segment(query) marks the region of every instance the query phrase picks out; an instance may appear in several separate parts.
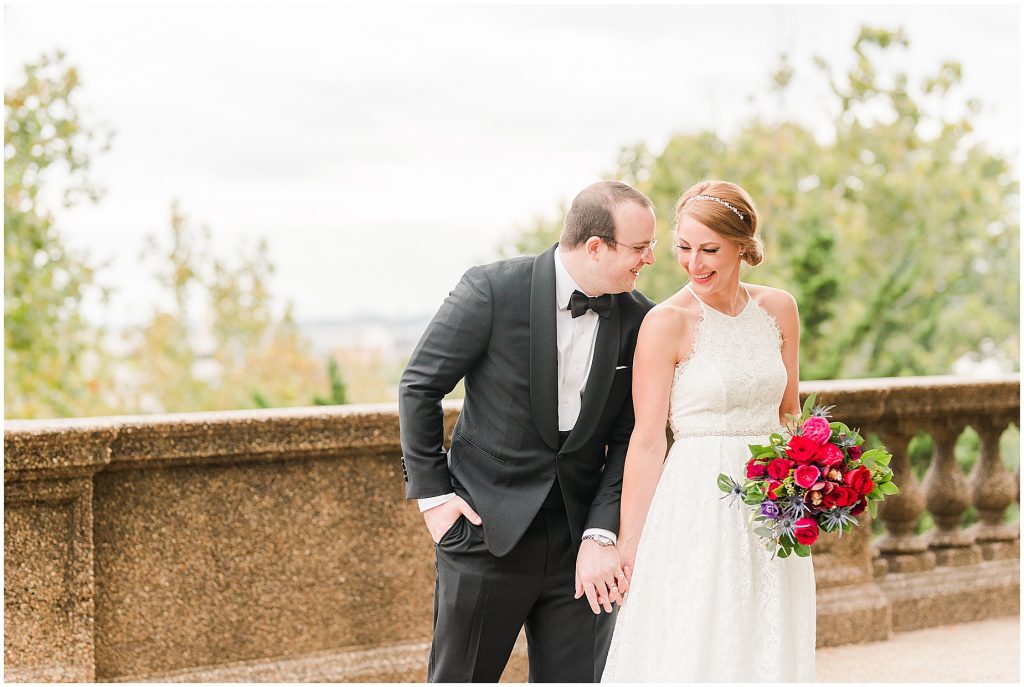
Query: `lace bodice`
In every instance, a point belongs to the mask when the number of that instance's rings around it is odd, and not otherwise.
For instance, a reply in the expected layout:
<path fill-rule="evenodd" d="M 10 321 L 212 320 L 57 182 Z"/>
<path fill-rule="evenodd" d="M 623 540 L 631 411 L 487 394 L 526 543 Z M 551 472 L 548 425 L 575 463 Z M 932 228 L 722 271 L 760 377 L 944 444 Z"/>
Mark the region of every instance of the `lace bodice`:
<path fill-rule="evenodd" d="M 787 382 L 787 373 L 781 357 L 781 335 L 775 319 L 750 296 L 744 309 L 733 318 L 703 303 L 687 284 L 704 312 L 695 330 L 693 347 L 688 358 L 677 365 L 670 395 L 669 422 L 675 437 L 710 435 L 766 435 L 779 427 L 779 407 Z"/>

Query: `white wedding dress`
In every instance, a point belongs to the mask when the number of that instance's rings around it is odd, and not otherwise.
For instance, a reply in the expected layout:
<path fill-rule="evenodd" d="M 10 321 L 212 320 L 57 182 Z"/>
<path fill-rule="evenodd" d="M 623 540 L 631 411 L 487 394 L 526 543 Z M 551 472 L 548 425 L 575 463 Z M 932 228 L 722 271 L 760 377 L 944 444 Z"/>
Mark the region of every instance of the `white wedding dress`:
<path fill-rule="evenodd" d="M 602 682 L 763 682 L 813 681 L 815 677 L 815 581 L 810 558 L 773 559 L 749 522 L 751 509 L 723 496 L 716 483 L 720 472 L 743 481 L 749 443 L 764 443 L 771 432 L 779 430 L 779 407 L 788 377 L 780 354 L 781 338 L 775 319 L 748 296 L 749 300 L 743 311 L 733 318 L 702 303 L 703 314 L 689 359 L 677 365 L 670 395 L 669 422 L 675 438 L 650 507 L 637 554 L 631 588 L 619 612 Z"/>

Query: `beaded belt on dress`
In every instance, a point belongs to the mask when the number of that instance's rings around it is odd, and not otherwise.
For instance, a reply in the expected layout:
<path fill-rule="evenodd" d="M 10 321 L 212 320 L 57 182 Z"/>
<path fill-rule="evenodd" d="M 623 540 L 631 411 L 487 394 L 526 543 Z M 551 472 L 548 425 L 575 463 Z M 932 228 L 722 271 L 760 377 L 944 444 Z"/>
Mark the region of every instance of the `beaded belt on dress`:
<path fill-rule="evenodd" d="M 714 436 L 767 436 L 773 433 L 780 431 L 780 427 L 776 426 L 759 428 L 738 430 L 728 429 L 704 429 L 684 430 L 673 433 L 673 439 Z"/>

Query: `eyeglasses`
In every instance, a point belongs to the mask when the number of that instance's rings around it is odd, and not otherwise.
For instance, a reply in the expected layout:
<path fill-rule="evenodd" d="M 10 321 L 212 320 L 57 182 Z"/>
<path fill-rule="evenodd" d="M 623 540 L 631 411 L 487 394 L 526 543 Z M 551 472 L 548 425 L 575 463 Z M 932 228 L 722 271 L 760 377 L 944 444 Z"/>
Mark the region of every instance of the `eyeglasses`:
<path fill-rule="evenodd" d="M 649 256 L 653 256 L 654 249 L 658 241 L 656 238 L 640 247 L 626 244 L 617 241 L 613 238 L 601 235 L 594 235 L 609 244 L 616 245 L 622 245 L 631 249 L 638 257 L 643 258 Z"/>

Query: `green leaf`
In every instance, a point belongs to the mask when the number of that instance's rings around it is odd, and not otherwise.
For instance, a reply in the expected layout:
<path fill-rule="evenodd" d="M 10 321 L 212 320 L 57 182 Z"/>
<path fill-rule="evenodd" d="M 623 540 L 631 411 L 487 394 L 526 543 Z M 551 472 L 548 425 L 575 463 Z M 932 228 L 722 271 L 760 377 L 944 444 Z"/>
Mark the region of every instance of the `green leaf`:
<path fill-rule="evenodd" d="M 875 462 L 879 465 L 884 466 L 888 466 L 892 458 L 892 454 L 889 453 L 883 449 L 876 449 L 882 452 L 879 456 L 875 458 Z"/>
<path fill-rule="evenodd" d="M 794 547 L 794 551 L 798 557 L 809 557 L 811 550 L 809 546 L 801 544 L 798 544 Z"/>
<path fill-rule="evenodd" d="M 850 431 L 849 427 L 845 424 L 841 422 L 836 421 L 830 423 L 830 427 L 834 433 L 839 434 L 844 434 L 849 435 Z"/>
<path fill-rule="evenodd" d="M 786 558 L 790 555 L 791 551 L 790 549 L 782 547 L 778 552 L 777 555 L 780 558 Z"/>
<path fill-rule="evenodd" d="M 877 513 L 878 507 L 876 501 L 868 501 L 868 509 L 872 518 L 874 519 L 877 518 Z"/>
<path fill-rule="evenodd" d="M 786 443 L 783 436 L 778 433 L 772 433 L 770 436 L 770 443 L 773 448 L 776 446 L 783 445 Z"/>
<path fill-rule="evenodd" d="M 758 527 L 753 530 L 755 534 L 765 538 L 771 538 L 774 536 L 772 530 L 766 527 Z"/>
<path fill-rule="evenodd" d="M 887 495 L 891 495 L 900 494 L 899 490 L 897 486 L 891 482 L 884 482 L 878 485 L 878 486 L 882 493 Z"/>
<path fill-rule="evenodd" d="M 732 492 L 732 484 L 733 480 L 726 474 L 723 473 L 718 476 L 717 484 L 721 491 L 728 492 Z"/>
<path fill-rule="evenodd" d="M 814 407 L 816 399 L 816 392 L 811 392 L 813 393 L 809 394 L 803 405 L 802 409 L 801 418 L 804 419 L 809 416 L 811 410 Z"/>
<path fill-rule="evenodd" d="M 767 497 L 763 493 L 757 492 L 746 492 L 743 497 L 743 502 L 748 505 L 757 505 L 763 502 Z"/>

